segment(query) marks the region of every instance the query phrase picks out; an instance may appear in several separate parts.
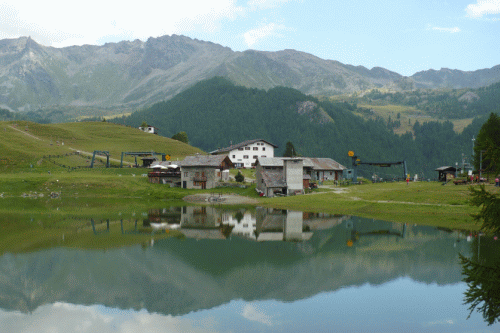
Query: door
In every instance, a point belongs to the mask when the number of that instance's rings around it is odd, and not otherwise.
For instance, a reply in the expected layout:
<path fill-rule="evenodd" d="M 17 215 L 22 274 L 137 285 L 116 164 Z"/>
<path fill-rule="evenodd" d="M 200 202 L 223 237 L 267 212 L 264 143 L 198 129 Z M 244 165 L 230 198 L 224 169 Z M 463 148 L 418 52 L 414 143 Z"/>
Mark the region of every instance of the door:
<path fill-rule="evenodd" d="M 187 187 L 187 181 L 183 181 L 183 188 L 186 189 Z"/>

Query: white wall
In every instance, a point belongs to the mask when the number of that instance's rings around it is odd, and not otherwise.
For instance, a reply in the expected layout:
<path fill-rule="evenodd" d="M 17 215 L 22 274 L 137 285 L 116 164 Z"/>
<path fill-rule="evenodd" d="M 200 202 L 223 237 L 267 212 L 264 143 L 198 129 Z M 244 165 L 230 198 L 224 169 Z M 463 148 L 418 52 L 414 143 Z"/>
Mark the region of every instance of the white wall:
<path fill-rule="evenodd" d="M 235 166 L 240 167 L 250 168 L 254 164 L 256 160 L 255 156 L 262 157 L 274 157 L 274 147 L 266 142 L 260 141 L 248 145 L 242 148 L 239 148 L 243 150 L 236 149 L 229 152 L 229 157 L 232 162 Z"/>
<path fill-rule="evenodd" d="M 299 191 L 303 191 L 303 161 L 299 159 L 284 159 L 284 170 L 285 178 L 288 189 L 288 194 Z"/>

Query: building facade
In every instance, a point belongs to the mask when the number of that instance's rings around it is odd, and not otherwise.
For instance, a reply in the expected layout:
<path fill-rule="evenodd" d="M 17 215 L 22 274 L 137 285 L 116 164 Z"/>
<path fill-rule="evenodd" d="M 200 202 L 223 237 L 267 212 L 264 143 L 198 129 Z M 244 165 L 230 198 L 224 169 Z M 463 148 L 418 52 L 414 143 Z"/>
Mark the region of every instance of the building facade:
<path fill-rule="evenodd" d="M 234 145 L 211 152 L 212 155 L 227 154 L 232 162 L 236 168 L 250 168 L 254 166 L 257 158 L 274 158 L 274 150 L 277 146 L 264 140 L 260 139 L 255 139 L 242 142 L 238 144 Z"/>
<path fill-rule="evenodd" d="M 304 189 L 303 185 L 304 175 L 304 163 L 302 158 L 284 158 L 280 157 L 278 158 L 259 158 L 256 163 L 256 188 L 266 196 L 271 197 L 278 195 L 285 195 L 302 194 Z"/>
<path fill-rule="evenodd" d="M 180 162 L 181 184 L 181 188 L 198 189 L 208 189 L 215 188 L 225 175 L 224 170 L 235 167 L 234 166 L 227 155 L 199 155 L 187 156 L 184 160 Z"/>

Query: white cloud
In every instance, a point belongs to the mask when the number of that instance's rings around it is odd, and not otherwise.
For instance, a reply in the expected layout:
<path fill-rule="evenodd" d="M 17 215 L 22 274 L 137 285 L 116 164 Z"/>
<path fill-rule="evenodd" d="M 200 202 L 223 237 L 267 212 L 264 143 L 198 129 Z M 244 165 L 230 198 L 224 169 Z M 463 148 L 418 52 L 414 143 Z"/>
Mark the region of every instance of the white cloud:
<path fill-rule="evenodd" d="M 250 0 L 247 5 L 251 7 L 252 8 L 261 8 L 259 9 L 272 8 L 277 7 L 285 3 L 290 2 L 295 0 Z"/>
<path fill-rule="evenodd" d="M 170 315 L 164 315 L 153 313 L 149 313 L 144 310 L 138 312 L 130 310 L 111 309 L 100 306 L 87 306 L 64 303 L 42 305 L 30 314 L 21 313 L 17 311 L 5 311 L 0 309 L 0 322 L 2 326 L 2 332 L 76 332 L 91 333 L 95 332 L 106 333 L 122 333 L 145 332 L 156 333 L 169 332 L 209 333 L 215 330 L 198 325 L 194 321 L 180 317 L 174 317 Z"/>
<path fill-rule="evenodd" d="M 449 28 L 437 27 L 433 27 L 430 29 L 442 32 L 453 33 L 457 33 L 461 31 L 461 29 L 457 27 Z"/>
<path fill-rule="evenodd" d="M 426 327 L 434 326 L 451 325 L 455 325 L 455 321 L 452 319 L 446 319 L 444 320 L 438 320 L 430 322 L 423 323 L 423 326 Z"/>
<path fill-rule="evenodd" d="M 282 25 L 274 23 L 269 23 L 258 28 L 247 31 L 244 35 L 245 43 L 249 46 L 251 46 L 266 38 L 270 36 L 276 35 L 279 30 L 285 29 L 286 28 Z"/>
<path fill-rule="evenodd" d="M 258 322 L 265 325 L 269 326 L 273 326 L 272 319 L 271 317 L 267 315 L 262 311 L 256 308 L 257 307 L 253 304 L 246 304 L 243 309 L 242 316 L 246 319 L 252 321 Z"/>
<path fill-rule="evenodd" d="M 491 14 L 500 14 L 500 0 L 477 0 L 477 4 L 469 4 L 466 8 L 467 16 L 475 18 L 479 18 L 484 15 Z"/>
<path fill-rule="evenodd" d="M 97 44 L 101 41 L 113 37 L 118 40 L 127 39 L 140 39 L 144 40 L 151 36 L 179 34 L 198 29 L 205 31 L 215 31 L 224 20 L 233 20 L 244 12 L 244 8 L 236 5 L 236 0 L 214 0 L 210 1 L 196 0 L 186 0 L 177 2 L 161 1 L 146 1 L 138 5 L 132 2 L 105 1 L 89 0 L 80 6 L 75 3 L 59 0 L 53 0 L 30 2 L 14 0 L 4 0 L 0 6 L 0 38 L 14 38 L 24 35 L 30 35 L 36 40 L 45 45 L 58 46 L 89 44 Z"/>

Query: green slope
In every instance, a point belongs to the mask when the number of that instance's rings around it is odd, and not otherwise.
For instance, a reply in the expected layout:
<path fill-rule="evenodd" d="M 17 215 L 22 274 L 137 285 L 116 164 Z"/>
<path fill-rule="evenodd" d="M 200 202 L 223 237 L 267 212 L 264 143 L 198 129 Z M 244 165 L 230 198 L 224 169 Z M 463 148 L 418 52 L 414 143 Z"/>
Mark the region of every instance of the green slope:
<path fill-rule="evenodd" d="M 91 153 L 95 150 L 109 151 L 113 164 L 119 164 L 122 152 L 139 151 L 152 151 L 164 153 L 170 155 L 173 160 L 182 159 L 187 155 L 203 152 L 199 149 L 178 141 L 156 135 L 145 133 L 136 128 L 102 122 L 88 122 L 57 124 L 46 125 L 23 121 L 0 122 L 0 149 L 2 153 L 0 157 L 0 171 L 18 170 L 28 168 L 32 165 L 45 163 L 49 160 L 48 155 L 60 157 L 50 158 L 60 164 L 71 166 L 83 166 L 88 165 L 88 156 L 85 152 Z M 77 151 L 81 152 L 80 156 L 71 155 L 65 156 Z M 127 161 L 134 161 L 129 157 Z"/>

